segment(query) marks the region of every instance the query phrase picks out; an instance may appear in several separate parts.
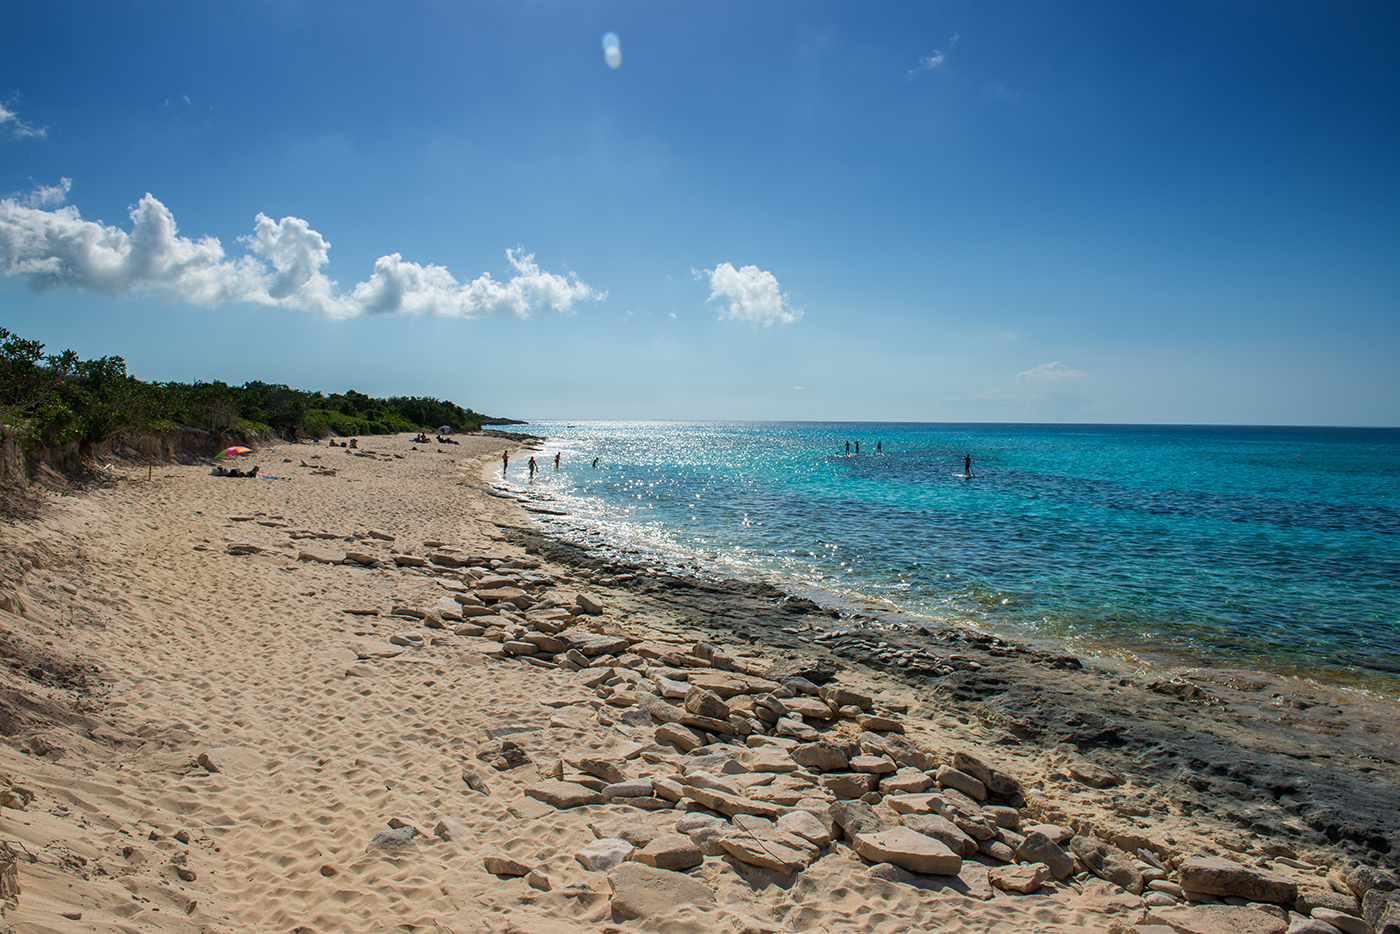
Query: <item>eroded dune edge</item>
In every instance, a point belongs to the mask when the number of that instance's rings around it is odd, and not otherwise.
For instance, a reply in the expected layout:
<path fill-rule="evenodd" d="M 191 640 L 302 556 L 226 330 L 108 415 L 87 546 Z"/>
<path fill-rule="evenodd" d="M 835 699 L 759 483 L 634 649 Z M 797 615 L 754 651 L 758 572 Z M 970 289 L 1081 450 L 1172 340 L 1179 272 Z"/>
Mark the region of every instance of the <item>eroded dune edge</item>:
<path fill-rule="evenodd" d="M 0 833 L 5 922 L 17 931 L 249 932 L 858 931 L 1395 931 L 1400 912 L 1393 874 L 1400 845 L 1400 783 L 1393 702 L 1234 672 L 1177 672 L 1137 678 L 979 634 L 861 632 L 834 637 L 827 613 L 762 585 L 681 577 L 660 568 L 619 564 L 543 536 L 516 504 L 485 485 L 503 441 L 480 437 L 440 451 L 403 437 L 371 439 L 355 450 L 291 444 L 258 451 L 262 479 L 210 477 L 207 466 L 110 467 L 105 480 L 0 526 Z"/>

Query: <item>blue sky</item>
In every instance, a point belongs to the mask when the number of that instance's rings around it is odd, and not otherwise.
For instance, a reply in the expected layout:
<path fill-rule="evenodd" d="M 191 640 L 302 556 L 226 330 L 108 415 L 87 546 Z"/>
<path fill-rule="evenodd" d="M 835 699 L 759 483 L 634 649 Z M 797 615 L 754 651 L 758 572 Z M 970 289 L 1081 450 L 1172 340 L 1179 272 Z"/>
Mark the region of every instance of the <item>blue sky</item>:
<path fill-rule="evenodd" d="M 1228 423 L 1400 425 L 1400 4 L 1298 3 L 753 3 L 7 3 L 0 6 L 0 326 L 86 356 L 120 354 L 141 379 L 265 381 L 318 390 L 437 396 L 489 413 L 521 417 Z M 621 64 L 605 62 L 603 37 L 617 35 Z"/>

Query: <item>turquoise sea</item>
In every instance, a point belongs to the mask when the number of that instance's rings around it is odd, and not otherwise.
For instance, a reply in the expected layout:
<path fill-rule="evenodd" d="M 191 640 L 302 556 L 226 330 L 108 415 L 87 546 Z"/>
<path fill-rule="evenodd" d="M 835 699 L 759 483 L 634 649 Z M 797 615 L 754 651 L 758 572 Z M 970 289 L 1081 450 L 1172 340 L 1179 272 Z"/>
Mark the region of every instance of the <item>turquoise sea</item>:
<path fill-rule="evenodd" d="M 533 483 L 523 457 L 514 459 L 503 485 L 525 496 L 543 524 L 564 538 L 721 574 L 763 578 L 824 603 L 893 621 L 961 623 L 1017 638 L 1053 642 L 1082 655 L 1110 656 L 1155 665 L 1187 664 L 1258 668 L 1400 695 L 1400 429 L 878 423 L 536 422 L 519 430 L 547 436 Z M 972 456 L 972 478 L 963 477 L 964 455 Z"/>

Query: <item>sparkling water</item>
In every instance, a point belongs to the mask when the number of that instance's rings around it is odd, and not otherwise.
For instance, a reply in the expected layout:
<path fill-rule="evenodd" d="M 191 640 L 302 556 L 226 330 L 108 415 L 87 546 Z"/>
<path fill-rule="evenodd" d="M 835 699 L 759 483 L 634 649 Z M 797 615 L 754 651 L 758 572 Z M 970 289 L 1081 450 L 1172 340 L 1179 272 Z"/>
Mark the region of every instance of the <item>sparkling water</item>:
<path fill-rule="evenodd" d="M 698 563 L 709 571 L 767 579 L 796 592 L 825 591 L 825 603 L 915 621 L 956 622 L 1023 639 L 1054 641 L 1075 652 L 1144 662 L 1252 667 L 1400 694 L 1400 429 L 848 423 L 537 422 L 520 430 L 549 437 L 537 459 L 543 468 L 532 483 L 517 458 L 505 483 L 544 510 L 537 517 L 565 537 L 593 545 Z"/>

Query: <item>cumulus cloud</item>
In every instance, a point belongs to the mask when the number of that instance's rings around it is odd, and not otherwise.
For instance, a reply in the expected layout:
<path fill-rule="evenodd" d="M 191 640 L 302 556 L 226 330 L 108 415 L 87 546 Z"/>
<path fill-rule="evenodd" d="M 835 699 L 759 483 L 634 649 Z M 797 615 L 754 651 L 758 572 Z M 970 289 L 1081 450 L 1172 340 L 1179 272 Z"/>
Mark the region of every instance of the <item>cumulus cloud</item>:
<path fill-rule="evenodd" d="M 731 263 L 719 263 L 713 270 L 691 270 L 697 278 L 707 278 L 711 287 L 710 301 L 719 300 L 725 302 L 719 313 L 720 320 L 740 320 L 755 325 L 792 324 L 802 317 L 802 310 L 792 308 L 788 296 L 780 291 L 779 283 L 772 273 L 751 265 L 736 269 Z"/>
<path fill-rule="evenodd" d="M 938 69 L 943 65 L 948 53 L 959 40 L 961 35 L 955 33 L 949 40 L 946 46 L 942 49 L 936 49 L 929 55 L 920 59 L 917 65 L 910 73 L 915 74 L 920 72 Z"/>
<path fill-rule="evenodd" d="M 58 185 L 38 187 L 26 197 L 25 202 L 29 207 L 40 208 L 61 205 L 66 201 L 72 182 L 68 177 L 62 177 Z"/>
<path fill-rule="evenodd" d="M 0 131 L 19 138 L 45 138 L 47 134 L 46 128 L 33 126 L 20 119 L 16 113 L 4 104 L 0 102 Z"/>
<path fill-rule="evenodd" d="M 1068 379 L 1086 378 L 1089 374 L 1069 368 L 1059 361 L 1039 365 L 1027 371 L 1019 373 L 1015 379 L 1019 382 L 1044 382 Z"/>
<path fill-rule="evenodd" d="M 229 259 L 217 238 L 190 239 L 179 235 L 172 213 L 149 193 L 130 210 L 131 232 L 82 219 L 76 207 L 44 208 L 63 201 L 72 182 L 64 178 L 58 186 L 38 189 L 21 203 L 14 199 L 0 199 L 0 274 L 25 278 L 32 289 L 71 288 L 122 297 L 140 292 L 210 308 L 235 301 L 301 310 L 332 319 L 391 314 L 432 314 L 471 318 L 507 313 L 523 318 L 540 309 L 568 313 L 575 302 L 606 298 L 572 274 L 542 272 L 533 256 L 519 247 L 505 251 L 514 275 L 500 282 L 487 273 L 461 284 L 444 267 L 406 262 L 398 252 L 378 258 L 370 278 L 344 291 L 322 272 L 331 245 L 304 220 L 288 216 L 277 222 L 259 212 L 252 234 L 237 238 L 247 254 Z"/>

